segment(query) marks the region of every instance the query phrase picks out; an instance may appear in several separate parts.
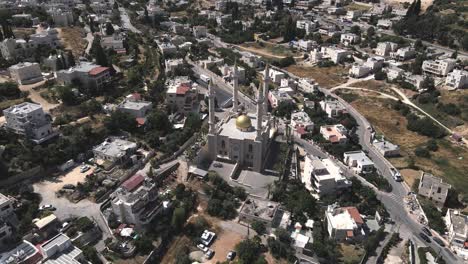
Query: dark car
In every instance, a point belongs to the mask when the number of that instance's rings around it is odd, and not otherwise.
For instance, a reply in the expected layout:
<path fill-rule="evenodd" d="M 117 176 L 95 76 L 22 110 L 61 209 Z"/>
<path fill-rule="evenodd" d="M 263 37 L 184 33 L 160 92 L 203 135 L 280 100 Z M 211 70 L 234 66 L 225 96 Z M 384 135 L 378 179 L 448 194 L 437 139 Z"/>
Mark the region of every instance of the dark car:
<path fill-rule="evenodd" d="M 431 243 L 431 239 L 425 234 L 423 233 L 419 233 L 420 238 L 421 238 L 427 242 L 427 243 Z"/>
<path fill-rule="evenodd" d="M 432 233 L 431 232 L 427 227 L 423 227 L 421 230 L 427 235 L 430 237 L 432 237 Z"/>
<path fill-rule="evenodd" d="M 445 247 L 445 243 L 439 238 L 437 237 L 433 237 L 433 239 L 436 243 L 442 247 Z"/>

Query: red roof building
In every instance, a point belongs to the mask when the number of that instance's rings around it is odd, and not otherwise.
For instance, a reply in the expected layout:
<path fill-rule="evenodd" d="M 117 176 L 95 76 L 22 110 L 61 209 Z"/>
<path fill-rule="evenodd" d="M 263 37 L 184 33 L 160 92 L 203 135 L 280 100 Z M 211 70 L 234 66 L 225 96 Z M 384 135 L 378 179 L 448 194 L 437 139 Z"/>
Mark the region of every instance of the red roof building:
<path fill-rule="evenodd" d="M 130 192 L 134 190 L 139 186 L 142 184 L 145 179 L 141 174 L 136 174 L 130 178 L 123 183 L 122 182 L 122 187 L 126 189 L 126 190 Z"/>
<path fill-rule="evenodd" d="M 106 67 L 101 66 L 97 67 L 96 67 L 89 71 L 88 73 L 93 76 L 101 74 L 103 72 L 108 70 L 110 68 Z"/>

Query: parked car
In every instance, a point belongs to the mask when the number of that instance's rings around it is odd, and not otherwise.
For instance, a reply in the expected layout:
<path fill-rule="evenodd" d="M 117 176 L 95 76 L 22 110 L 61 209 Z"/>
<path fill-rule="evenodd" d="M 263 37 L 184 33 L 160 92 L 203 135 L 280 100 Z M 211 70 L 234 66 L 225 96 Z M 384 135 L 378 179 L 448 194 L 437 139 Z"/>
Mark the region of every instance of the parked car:
<path fill-rule="evenodd" d="M 86 171 L 90 170 L 90 166 L 86 165 L 82 165 L 84 166 L 81 166 L 80 171 L 82 173 L 86 172 Z"/>
<path fill-rule="evenodd" d="M 432 233 L 431 232 L 427 227 L 424 227 L 421 229 L 427 236 L 432 237 Z"/>
<path fill-rule="evenodd" d="M 209 250 L 205 253 L 205 257 L 208 259 L 211 259 L 214 255 L 215 252 L 211 249 L 207 249 Z"/>
<path fill-rule="evenodd" d="M 41 211 L 54 211 L 57 209 L 50 204 L 46 204 L 39 207 L 40 212 Z"/>
<path fill-rule="evenodd" d="M 419 233 L 420 238 L 421 238 L 427 242 L 427 243 L 431 243 L 431 239 L 425 234 L 423 233 Z"/>
<path fill-rule="evenodd" d="M 215 163 L 212 165 L 216 168 L 220 168 L 224 166 L 220 163 Z"/>
<path fill-rule="evenodd" d="M 72 189 L 72 190 L 76 188 L 73 184 L 65 184 L 63 187 L 63 189 Z"/>
<path fill-rule="evenodd" d="M 197 244 L 197 248 L 201 250 L 206 253 L 209 249 L 209 248 L 204 245 L 200 243 L 201 244 Z"/>
<path fill-rule="evenodd" d="M 433 239 L 436 243 L 442 247 L 445 247 L 445 243 L 439 238 L 437 237 L 433 237 Z"/>
<path fill-rule="evenodd" d="M 235 259 L 234 258 L 236 257 L 236 252 L 234 251 L 229 251 L 227 255 L 227 260 L 231 261 Z"/>

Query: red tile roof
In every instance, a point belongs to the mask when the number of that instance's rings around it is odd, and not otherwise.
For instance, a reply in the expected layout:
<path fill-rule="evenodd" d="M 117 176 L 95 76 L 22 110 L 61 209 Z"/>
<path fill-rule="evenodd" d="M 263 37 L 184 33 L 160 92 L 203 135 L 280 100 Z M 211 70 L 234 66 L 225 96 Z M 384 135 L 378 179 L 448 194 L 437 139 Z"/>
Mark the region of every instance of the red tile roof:
<path fill-rule="evenodd" d="M 353 231 L 349 230 L 347 232 L 347 237 L 349 238 L 354 236 Z"/>
<path fill-rule="evenodd" d="M 89 71 L 88 73 L 91 75 L 97 75 L 109 69 L 108 67 L 104 67 L 100 66 L 101 67 L 96 67 Z"/>
<path fill-rule="evenodd" d="M 142 126 L 145 125 L 146 121 L 146 118 L 136 118 L 136 123 L 137 121 L 138 126 Z"/>
<path fill-rule="evenodd" d="M 187 91 L 191 90 L 190 89 L 190 86 L 186 84 L 181 84 L 181 86 L 180 84 L 178 88 L 177 86 L 176 94 L 179 95 L 183 95 L 187 93 Z"/>
<path fill-rule="evenodd" d="M 356 207 L 347 207 L 345 208 L 357 224 L 360 225 L 364 224 L 364 222 L 359 212 Z"/>
<path fill-rule="evenodd" d="M 130 178 L 123 183 L 122 186 L 124 188 L 128 191 L 132 191 L 138 187 L 144 181 L 144 177 L 140 174 L 136 174 Z"/>

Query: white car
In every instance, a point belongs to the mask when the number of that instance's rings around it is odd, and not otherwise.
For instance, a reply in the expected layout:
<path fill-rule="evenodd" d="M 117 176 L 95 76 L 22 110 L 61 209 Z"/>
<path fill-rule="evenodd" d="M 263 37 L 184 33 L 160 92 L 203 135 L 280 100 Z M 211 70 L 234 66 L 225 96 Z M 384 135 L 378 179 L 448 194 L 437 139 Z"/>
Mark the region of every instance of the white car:
<path fill-rule="evenodd" d="M 199 249 L 206 253 L 209 249 L 209 248 L 202 244 L 198 244 L 197 247 Z"/>
<path fill-rule="evenodd" d="M 86 171 L 90 170 L 90 166 L 86 165 L 82 165 L 84 166 L 81 166 L 80 171 L 82 173 L 86 172 Z"/>
<path fill-rule="evenodd" d="M 43 205 L 40 207 L 39 208 L 40 211 L 52 211 L 56 210 L 56 208 L 49 204 L 44 204 L 46 205 Z"/>

